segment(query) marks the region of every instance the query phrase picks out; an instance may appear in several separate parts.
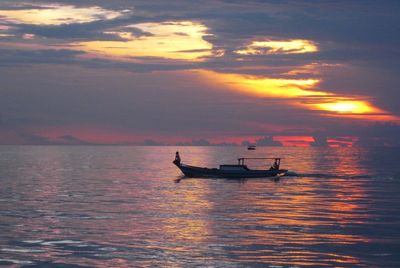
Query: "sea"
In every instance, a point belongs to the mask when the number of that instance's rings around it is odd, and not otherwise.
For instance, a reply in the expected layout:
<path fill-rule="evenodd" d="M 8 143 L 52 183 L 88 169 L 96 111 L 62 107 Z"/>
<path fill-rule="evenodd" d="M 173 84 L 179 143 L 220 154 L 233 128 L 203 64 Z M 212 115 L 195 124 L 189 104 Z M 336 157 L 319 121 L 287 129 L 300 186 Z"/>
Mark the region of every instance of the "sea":
<path fill-rule="evenodd" d="M 15 267 L 288 267 L 400 267 L 400 148 L 257 147 L 256 151 L 248 151 L 246 147 L 106 146 L 0 146 L 0 266 Z M 290 170 L 289 176 L 263 179 L 217 179 L 185 178 L 172 163 L 176 151 L 180 152 L 183 163 L 216 168 L 220 164 L 236 164 L 238 157 L 283 157 L 282 167 Z M 257 160 L 248 163 L 251 167 L 265 168 L 271 164 Z"/>

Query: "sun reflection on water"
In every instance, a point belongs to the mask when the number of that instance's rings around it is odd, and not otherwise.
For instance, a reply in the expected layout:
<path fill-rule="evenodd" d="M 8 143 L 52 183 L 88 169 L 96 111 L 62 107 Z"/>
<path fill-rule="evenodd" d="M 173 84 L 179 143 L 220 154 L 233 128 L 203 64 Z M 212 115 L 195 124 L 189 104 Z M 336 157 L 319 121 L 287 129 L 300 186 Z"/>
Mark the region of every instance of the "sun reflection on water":
<path fill-rule="evenodd" d="M 2 202 L 2 208 L 11 214 L 2 214 L 2 222 L 10 237 L 2 237 L 7 244 L 1 245 L 9 256 L 16 259 L 22 258 L 40 264 L 38 260 L 94 266 L 105 265 L 117 267 L 130 266 L 165 266 L 172 267 L 209 265 L 214 266 L 265 266 L 269 265 L 292 266 L 360 266 L 367 264 L 366 257 L 353 249 L 360 250 L 373 242 L 373 235 L 367 231 L 377 211 L 372 209 L 371 196 L 374 183 L 360 176 L 372 172 L 359 161 L 364 157 L 363 151 L 356 148 L 284 148 L 260 147 L 251 153 L 241 147 L 224 148 L 220 147 L 58 147 L 33 147 L 13 154 L 18 155 L 18 164 L 6 172 L 13 178 L 1 192 L 1 198 L 9 198 L 7 203 Z M 297 172 L 300 176 L 291 178 L 246 180 L 182 179 L 179 184 L 173 181 L 182 175 L 171 163 L 176 150 L 180 151 L 183 162 L 203 166 L 215 166 L 219 163 L 235 163 L 237 156 L 253 156 L 278 155 L 284 157 L 283 166 Z"/>

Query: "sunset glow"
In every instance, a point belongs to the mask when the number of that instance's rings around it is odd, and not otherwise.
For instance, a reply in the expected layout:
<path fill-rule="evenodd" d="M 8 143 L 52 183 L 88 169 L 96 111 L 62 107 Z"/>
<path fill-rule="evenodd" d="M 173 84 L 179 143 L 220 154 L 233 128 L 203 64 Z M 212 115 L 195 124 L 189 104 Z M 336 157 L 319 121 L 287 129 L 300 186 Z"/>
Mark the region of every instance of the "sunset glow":
<path fill-rule="evenodd" d="M 0 0 L 0 207 L 0 265 L 14 267 L 392 267 L 400 267 L 399 247 L 400 235 L 400 149 L 400 0 L 368 1 L 254 0 L 250 1 L 228 0 L 183 1 L 179 0 Z"/>
<path fill-rule="evenodd" d="M 202 4 L 191 2 L 148 3 L 144 1 L 63 1 L 59 2 L 26 0 L 22 1 L 0 1 L 0 68 L 2 103 L 0 107 L 0 135 L 5 134 L 4 143 L 47 144 L 87 143 L 112 144 L 118 143 L 135 144 L 193 144 L 201 145 L 242 143 L 241 138 L 254 142 L 257 138 L 266 146 L 281 146 L 273 137 L 317 137 L 316 141 L 281 142 L 285 144 L 320 146 L 328 144 L 318 139 L 317 134 L 322 133 L 324 137 L 361 137 L 356 144 L 370 144 L 397 145 L 400 128 L 400 110 L 396 104 L 398 80 L 395 48 L 397 33 L 392 26 L 397 24 L 398 16 L 393 5 L 369 5 L 340 3 L 342 17 L 333 12 L 331 3 L 290 4 L 273 1 L 242 2 L 208 1 Z M 371 13 L 359 11 L 368 10 L 373 11 L 381 8 L 388 20 L 372 20 L 367 18 Z M 352 23 L 346 23 L 346 31 L 341 31 L 345 16 L 352 17 Z M 338 142 L 329 145 L 346 146 L 347 142 Z M 57 134 L 50 135 L 51 129 L 57 129 Z"/>
<path fill-rule="evenodd" d="M 17 24 L 49 25 L 57 25 L 77 23 L 86 23 L 98 20 L 108 20 L 115 19 L 123 14 L 120 12 L 108 10 L 96 6 L 80 8 L 71 5 L 51 4 L 37 6 L 38 8 L 24 8 L 12 10 L 0 10 L 0 19 L 2 16 L 4 20 Z"/>
<path fill-rule="evenodd" d="M 197 22 L 185 21 L 178 22 L 176 21 L 170 21 L 161 23 L 144 23 L 132 25 L 126 27 L 120 31 L 115 31 L 111 32 L 126 40 L 122 41 L 92 41 L 77 43 L 77 48 L 89 52 L 122 58 L 137 57 L 154 57 L 179 60 L 198 60 L 204 57 L 212 55 L 212 44 L 203 39 L 207 34 L 207 27 Z M 143 36 L 135 37 L 128 31 L 131 28 L 136 28 L 148 34 Z"/>
<path fill-rule="evenodd" d="M 383 112 L 377 108 L 374 107 L 369 103 L 365 101 L 355 100 L 337 100 L 339 101 L 332 102 L 315 104 L 314 106 L 318 109 L 339 113 L 361 114 L 372 113 Z"/>
<path fill-rule="evenodd" d="M 376 107 L 371 103 L 367 101 L 363 100 L 347 99 L 340 98 L 340 97 L 336 99 L 333 97 L 330 103 L 329 98 L 326 102 L 311 104 L 306 104 L 305 107 L 312 109 L 329 112 L 324 116 L 335 117 L 340 117 L 351 118 L 359 120 L 384 121 L 396 122 L 400 122 L 400 117 L 393 115 L 388 112 Z"/>
<path fill-rule="evenodd" d="M 303 147 L 309 147 L 312 142 L 314 142 L 314 138 L 310 136 L 274 136 L 274 140 L 279 142 L 284 146 Z"/>
<path fill-rule="evenodd" d="M 311 96 L 327 96 L 331 93 L 311 90 L 320 82 L 318 79 L 289 79 L 267 78 L 236 74 L 219 73 L 208 71 L 200 71 L 201 74 L 204 75 L 206 80 L 209 80 L 222 85 L 233 90 L 256 96 L 263 97 L 289 98 Z"/>
<path fill-rule="evenodd" d="M 292 40 L 280 40 L 254 41 L 249 45 L 244 48 L 245 49 L 235 51 L 237 54 L 246 55 L 255 55 L 278 54 L 296 54 L 318 52 L 318 47 L 314 42 L 307 40 L 294 39 Z"/>
<path fill-rule="evenodd" d="M 207 71 L 199 71 L 199 73 L 205 76 L 205 79 L 211 81 L 215 84 L 222 85 L 226 88 L 248 95 L 258 96 L 259 97 L 284 98 L 288 101 L 286 104 L 311 110 L 316 110 L 329 112 L 328 116 L 335 115 L 349 118 L 352 116 L 363 115 L 364 117 L 357 119 L 364 119 L 380 121 L 399 121 L 398 117 L 392 116 L 386 112 L 374 106 L 370 102 L 353 98 L 347 98 L 343 96 L 339 96 L 332 93 L 318 90 L 314 90 L 321 81 L 317 79 L 288 79 L 266 78 L 244 75 L 219 73 Z M 305 104 L 302 102 L 305 97 L 307 100 Z"/>

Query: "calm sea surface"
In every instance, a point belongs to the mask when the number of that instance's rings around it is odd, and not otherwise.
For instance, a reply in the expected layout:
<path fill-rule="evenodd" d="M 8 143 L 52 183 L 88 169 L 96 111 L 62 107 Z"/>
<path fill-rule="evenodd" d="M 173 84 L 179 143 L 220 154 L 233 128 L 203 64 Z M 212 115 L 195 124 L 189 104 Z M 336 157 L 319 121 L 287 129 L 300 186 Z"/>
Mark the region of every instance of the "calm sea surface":
<path fill-rule="evenodd" d="M 400 267 L 400 149 L 370 149 L 284 148 L 260 147 L 255 151 L 248 151 L 243 147 L 179 147 L 69 146 L 0 146 L 0 265 L 37 267 L 274 267 Z M 179 170 L 171 163 L 178 148 L 184 163 L 214 167 L 223 163 L 236 163 L 236 157 L 247 156 L 259 157 L 272 156 L 284 157 L 283 166 L 298 174 L 277 180 L 267 179 L 234 180 L 216 179 L 196 179 L 182 178 Z M 266 164 L 255 162 L 254 166 Z"/>

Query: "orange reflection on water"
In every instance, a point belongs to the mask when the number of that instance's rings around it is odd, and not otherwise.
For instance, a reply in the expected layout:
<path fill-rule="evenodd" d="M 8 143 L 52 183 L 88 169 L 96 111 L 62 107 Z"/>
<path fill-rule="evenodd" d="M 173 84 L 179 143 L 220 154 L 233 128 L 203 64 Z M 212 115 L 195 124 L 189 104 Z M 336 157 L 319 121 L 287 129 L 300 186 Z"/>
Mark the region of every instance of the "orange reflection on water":
<path fill-rule="evenodd" d="M 369 196 L 364 189 L 364 181 L 359 179 L 354 181 L 350 178 L 334 178 L 335 174 L 342 175 L 357 171 L 354 175 L 362 174 L 366 172 L 354 161 L 352 149 L 327 149 L 326 160 L 314 156 L 315 149 L 311 148 L 307 149 L 299 148 L 304 155 L 296 162 L 296 166 L 304 166 L 306 170 L 318 167 L 327 162 L 332 162 L 328 173 L 334 174 L 332 178 L 326 177 L 320 179 L 307 177 L 301 177 L 294 179 L 286 178 L 275 184 L 271 181 L 247 181 L 244 187 L 248 187 L 246 194 L 241 195 L 240 203 L 231 204 L 230 207 L 237 206 L 239 211 L 236 215 L 238 221 L 232 222 L 228 229 L 236 230 L 235 234 L 243 238 L 239 242 L 240 248 L 236 252 L 244 257 L 240 260 L 247 262 L 264 262 L 276 265 L 320 265 L 331 262 L 358 265 L 362 264 L 361 260 L 349 254 L 331 253 L 322 253 L 314 251 L 305 245 L 321 245 L 326 244 L 349 245 L 369 242 L 368 238 L 360 234 L 354 234 L 343 231 L 337 227 L 365 223 L 369 216 L 365 211 L 367 204 L 362 200 L 368 200 Z M 253 246 L 256 240 L 258 245 L 273 244 L 277 251 L 272 249 L 240 250 Z M 288 262 L 283 261 L 278 249 L 283 251 Z M 288 246 L 298 250 L 287 251 Z M 258 228 L 245 228 L 245 227 L 258 226 Z M 291 158 L 284 161 L 293 162 Z M 243 229 L 236 226 L 243 225 Z M 245 233 L 240 233 L 245 229 Z"/>
<path fill-rule="evenodd" d="M 166 240 L 173 241 L 174 247 L 164 245 L 165 250 L 176 252 L 187 253 L 190 245 L 206 244 L 210 237 L 214 236 L 212 227 L 213 223 L 208 216 L 211 212 L 213 208 L 213 203 L 208 197 L 213 195 L 214 191 L 207 182 L 206 180 L 191 180 L 181 184 L 176 184 L 172 189 L 172 194 L 170 191 L 162 192 L 158 192 L 159 198 L 157 203 L 152 204 L 152 209 L 155 209 L 161 213 L 172 213 L 167 217 L 163 217 L 156 223 L 158 230 Z M 184 159 L 195 165 L 204 166 L 205 157 L 210 151 L 205 147 L 185 147 L 185 152 L 182 156 Z M 160 154 L 159 150 L 147 151 L 146 157 L 150 159 L 157 159 Z M 171 168 L 175 171 L 177 171 L 175 167 L 171 164 Z M 190 184 L 190 187 L 184 187 Z"/>
<path fill-rule="evenodd" d="M 26 232 L 32 240 L 50 240 L 56 243 L 51 246 L 40 245 L 46 252 L 38 253 L 35 259 L 50 260 L 95 266 L 158 266 L 179 267 L 194 264 L 220 266 L 282 265 L 287 266 L 339 266 L 343 264 L 359 266 L 364 264 L 351 249 L 369 242 L 368 233 L 354 232 L 354 227 L 361 227 L 371 219 L 368 208 L 369 197 L 365 179 L 354 179 L 345 175 L 359 175 L 367 173 L 358 161 L 363 153 L 355 149 L 258 147 L 253 156 L 278 155 L 284 157 L 284 167 L 299 173 L 298 177 L 284 177 L 277 181 L 270 179 L 255 179 L 243 181 L 216 179 L 182 179 L 180 183 L 172 182 L 181 175 L 171 162 L 176 150 L 180 151 L 184 162 L 208 166 L 233 159 L 245 149 L 238 147 L 225 148 L 201 147 L 143 147 L 53 146 L 42 149 L 35 149 L 18 162 L 25 162 L 34 168 L 26 170 L 18 184 L 28 181 L 25 177 L 37 171 L 44 172 L 47 176 L 31 183 L 41 185 L 35 188 L 28 184 L 21 192 L 29 191 L 19 202 L 29 208 L 26 213 L 45 208 L 44 217 L 33 217 L 28 225 L 17 226 L 13 224 L 11 228 L 31 228 Z M 80 246 L 56 244 L 67 239 Z M 49 193 L 34 193 L 31 189 Z M 315 176 L 324 171 L 324 177 Z M 19 237 L 20 233 L 15 232 L 13 237 Z M 300 174 L 304 171 L 312 174 Z"/>
<path fill-rule="evenodd" d="M 201 181 L 193 182 L 196 190 L 191 191 L 187 191 L 184 193 L 177 193 L 177 199 L 168 201 L 160 205 L 160 209 L 165 208 L 163 209 L 173 210 L 175 217 L 169 217 L 163 220 L 160 227 L 163 231 L 165 236 L 169 237 L 178 243 L 200 243 L 208 240 L 209 237 L 212 236 L 212 222 L 204 216 L 208 214 L 212 206 L 207 197 L 210 193 L 210 189 L 208 189 L 207 184 Z"/>
<path fill-rule="evenodd" d="M 363 214 L 367 205 L 363 202 L 359 202 L 362 200 L 368 200 L 368 196 L 363 187 L 365 182 L 362 178 L 357 180 L 345 177 L 358 176 L 369 173 L 364 168 L 355 161 L 349 161 L 352 157 L 353 150 L 350 148 L 344 148 L 342 149 L 335 149 L 330 153 L 335 154 L 335 165 L 331 165 L 331 173 L 344 176 L 330 180 L 332 187 L 332 196 L 329 203 L 329 209 L 332 211 L 341 215 L 340 224 L 353 224 L 355 223 L 360 224 L 364 223 L 366 215 Z"/>
<path fill-rule="evenodd" d="M 240 262 L 248 262 L 265 263 L 277 265 L 320 265 L 325 262 L 339 262 L 354 264 L 361 264 L 360 260 L 348 254 L 336 254 L 335 257 L 313 250 L 313 246 L 320 245 L 325 243 L 330 244 L 343 245 L 369 242 L 363 235 L 345 234 L 331 231 L 331 227 L 346 223 L 342 221 L 340 215 L 332 216 L 329 208 L 325 208 L 321 197 L 304 194 L 306 192 L 316 190 L 308 187 L 291 187 L 287 191 L 283 192 L 276 188 L 269 191 L 276 191 L 273 198 L 240 200 L 246 205 L 241 205 L 235 202 L 228 207 L 236 206 L 242 211 L 246 208 L 250 211 L 235 214 L 236 221 L 224 223 L 226 227 L 220 232 L 229 232 L 232 237 L 237 237 L 234 243 L 237 249 L 232 251 L 240 257 Z M 295 195 L 299 193 L 296 197 L 288 199 L 286 198 Z M 268 182 L 264 187 L 272 187 Z M 253 186 L 252 191 L 257 191 Z M 274 245 L 270 247 L 265 245 Z"/>

